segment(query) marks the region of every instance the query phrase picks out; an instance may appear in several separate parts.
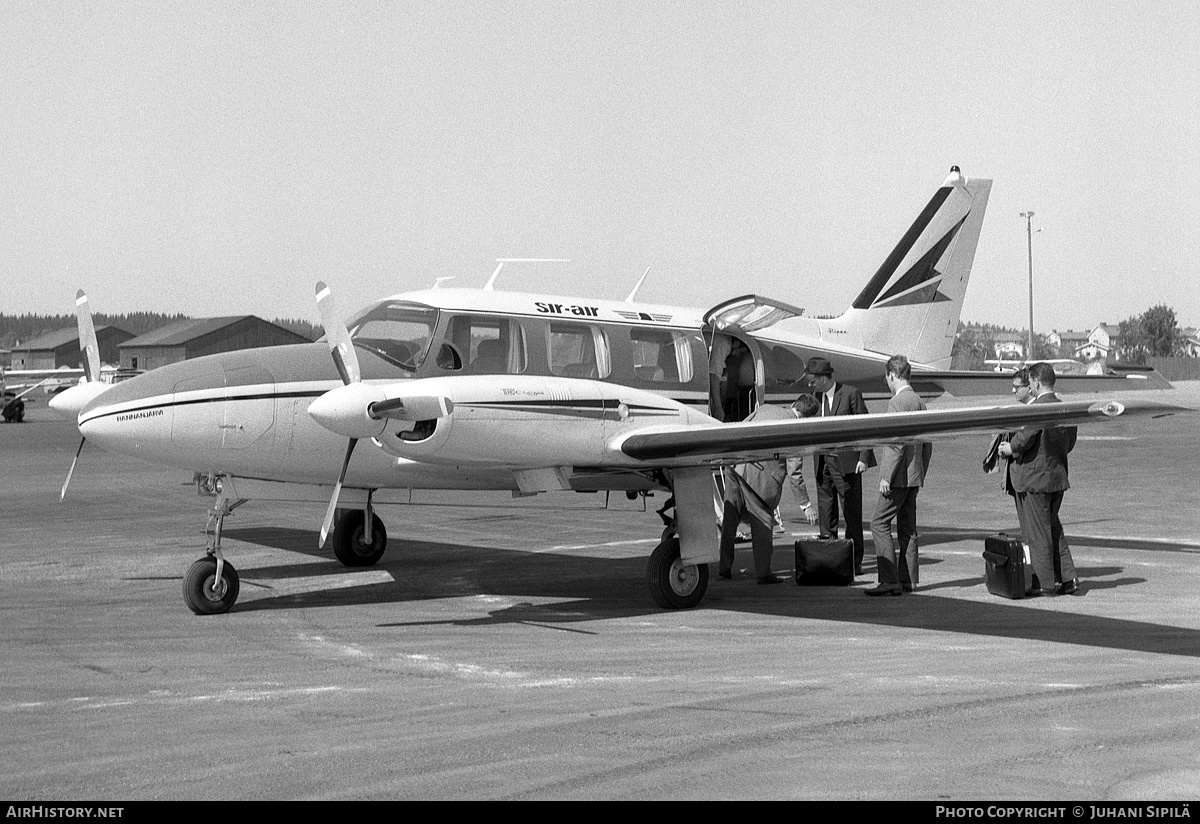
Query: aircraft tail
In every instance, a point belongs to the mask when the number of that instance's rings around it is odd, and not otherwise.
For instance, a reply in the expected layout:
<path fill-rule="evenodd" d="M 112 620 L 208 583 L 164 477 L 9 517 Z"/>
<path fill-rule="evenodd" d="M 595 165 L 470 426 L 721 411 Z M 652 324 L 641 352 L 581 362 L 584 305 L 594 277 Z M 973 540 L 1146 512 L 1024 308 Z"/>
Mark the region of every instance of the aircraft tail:
<path fill-rule="evenodd" d="M 862 348 L 884 354 L 905 354 L 912 363 L 949 370 L 951 355 L 992 181 L 964 178 L 957 165 L 846 313 L 825 323 L 839 342 L 859 341 Z"/>

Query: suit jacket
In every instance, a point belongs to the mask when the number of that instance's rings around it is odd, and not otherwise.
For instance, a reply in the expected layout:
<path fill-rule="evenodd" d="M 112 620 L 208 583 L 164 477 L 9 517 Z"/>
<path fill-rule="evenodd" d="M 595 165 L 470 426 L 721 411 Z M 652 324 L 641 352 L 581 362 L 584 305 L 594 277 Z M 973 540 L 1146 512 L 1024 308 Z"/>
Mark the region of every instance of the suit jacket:
<path fill-rule="evenodd" d="M 768 460 L 747 463 L 724 469 L 725 500 L 730 501 L 753 513 L 764 523 L 772 523 L 774 510 L 779 505 L 788 471 L 787 460 Z M 793 420 L 795 415 L 777 406 L 764 405 L 752 412 L 745 422 L 773 420 Z"/>
<path fill-rule="evenodd" d="M 1067 456 L 1076 443 L 1077 427 L 1060 427 L 1040 430 L 1024 430 L 1014 433 L 1010 443 L 1014 456 L 1009 470 L 1013 489 L 1020 493 L 1034 492 L 1045 493 L 1064 491 L 1069 488 Z M 1061 402 L 1052 391 L 1035 398 L 1031 403 L 1056 403 Z"/>
<path fill-rule="evenodd" d="M 833 415 L 869 414 L 860 390 L 853 386 L 835 382 L 831 410 L 826 414 Z M 868 449 L 863 451 L 845 450 L 836 453 L 840 463 L 841 474 L 854 474 L 857 462 L 861 461 L 870 466 L 877 465 L 872 450 Z M 822 458 L 831 453 L 817 453 L 818 484 L 820 481 Z M 817 399 L 823 406 L 825 399 L 824 395 L 817 395 Z M 832 465 L 829 473 L 835 474 Z"/>
<path fill-rule="evenodd" d="M 892 487 L 922 487 L 932 452 L 932 444 L 924 442 L 902 445 L 890 445 L 883 448 L 879 462 L 881 479 L 887 479 Z M 906 387 L 889 400 L 887 412 L 904 412 L 923 411 L 927 408 L 916 392 Z"/>

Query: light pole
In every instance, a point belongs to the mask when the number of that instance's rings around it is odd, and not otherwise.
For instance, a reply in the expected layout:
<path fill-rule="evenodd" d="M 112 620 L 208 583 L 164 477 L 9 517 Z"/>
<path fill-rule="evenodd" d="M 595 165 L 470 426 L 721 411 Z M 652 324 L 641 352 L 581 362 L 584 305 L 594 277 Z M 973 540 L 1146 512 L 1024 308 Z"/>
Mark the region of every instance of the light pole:
<path fill-rule="evenodd" d="M 1033 211 L 1020 212 L 1020 216 L 1027 220 L 1028 257 L 1029 305 L 1028 350 L 1026 360 L 1027 364 L 1032 362 L 1034 357 L 1034 337 L 1033 324 L 1034 320 L 1033 303 L 1032 237 L 1031 219 L 1034 215 Z"/>

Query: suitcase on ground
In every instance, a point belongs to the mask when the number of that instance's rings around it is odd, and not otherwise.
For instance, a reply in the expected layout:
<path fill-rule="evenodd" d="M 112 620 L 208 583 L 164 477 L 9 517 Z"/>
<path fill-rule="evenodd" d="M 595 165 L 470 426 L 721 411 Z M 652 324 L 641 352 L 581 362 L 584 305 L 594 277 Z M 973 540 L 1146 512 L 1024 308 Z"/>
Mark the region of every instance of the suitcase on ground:
<path fill-rule="evenodd" d="M 1028 595 L 1032 588 L 1033 575 L 1022 540 L 1019 536 L 1012 536 L 1005 533 L 1000 533 L 985 539 L 983 558 L 985 562 L 985 584 L 989 593 L 1009 599 L 1019 599 Z"/>
<path fill-rule="evenodd" d="M 795 580 L 797 585 L 834 586 L 848 586 L 854 582 L 854 545 L 850 539 L 835 539 L 803 538 L 795 541 Z"/>

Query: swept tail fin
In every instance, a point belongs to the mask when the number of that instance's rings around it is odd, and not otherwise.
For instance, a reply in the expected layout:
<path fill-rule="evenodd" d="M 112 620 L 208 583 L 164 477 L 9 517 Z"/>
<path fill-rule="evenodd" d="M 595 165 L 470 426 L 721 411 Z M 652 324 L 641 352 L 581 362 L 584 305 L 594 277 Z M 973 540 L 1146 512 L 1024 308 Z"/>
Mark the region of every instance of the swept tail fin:
<path fill-rule="evenodd" d="M 956 166 L 848 310 L 826 324 L 838 334 L 839 342 L 859 341 L 862 348 L 884 354 L 905 354 L 912 363 L 948 370 L 961 311 L 992 183 L 989 179 L 967 179 Z"/>

